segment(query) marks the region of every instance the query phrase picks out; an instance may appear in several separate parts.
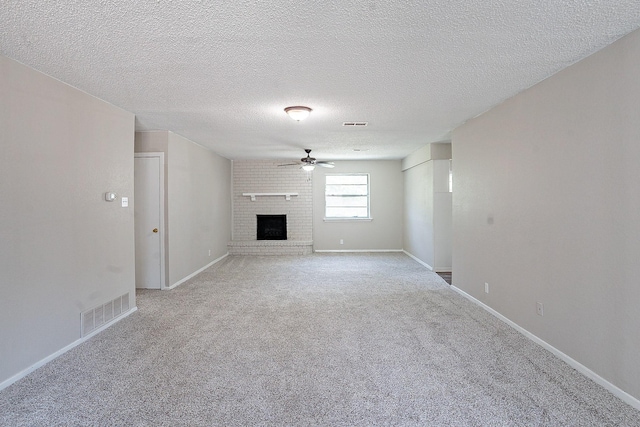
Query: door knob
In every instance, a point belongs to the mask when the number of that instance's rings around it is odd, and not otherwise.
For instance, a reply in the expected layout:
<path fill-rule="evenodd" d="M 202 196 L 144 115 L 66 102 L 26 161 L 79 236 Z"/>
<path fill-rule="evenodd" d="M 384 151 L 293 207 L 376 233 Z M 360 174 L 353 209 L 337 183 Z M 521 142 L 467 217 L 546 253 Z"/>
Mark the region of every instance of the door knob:
<path fill-rule="evenodd" d="M 158 233 L 158 228 L 155 228 L 151 231 L 153 231 L 153 233 Z"/>

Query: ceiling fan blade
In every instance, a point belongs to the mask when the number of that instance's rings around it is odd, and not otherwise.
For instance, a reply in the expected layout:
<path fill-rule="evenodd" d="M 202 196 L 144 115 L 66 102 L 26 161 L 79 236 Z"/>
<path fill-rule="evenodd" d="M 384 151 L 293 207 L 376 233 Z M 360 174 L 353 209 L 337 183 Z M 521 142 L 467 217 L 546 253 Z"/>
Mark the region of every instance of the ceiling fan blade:
<path fill-rule="evenodd" d="M 307 156 L 303 158 L 301 158 L 299 163 L 282 164 L 277 166 L 289 166 L 298 165 L 302 168 L 308 167 L 306 169 L 312 170 L 314 166 L 318 166 L 328 168 L 334 168 L 335 166 L 333 162 L 321 161 L 317 161 L 315 157 L 310 156 L 311 149 L 305 149 Z"/>
<path fill-rule="evenodd" d="M 324 162 L 320 161 L 315 163 L 318 167 L 319 166 L 327 168 L 334 168 L 335 166 L 333 162 Z"/>

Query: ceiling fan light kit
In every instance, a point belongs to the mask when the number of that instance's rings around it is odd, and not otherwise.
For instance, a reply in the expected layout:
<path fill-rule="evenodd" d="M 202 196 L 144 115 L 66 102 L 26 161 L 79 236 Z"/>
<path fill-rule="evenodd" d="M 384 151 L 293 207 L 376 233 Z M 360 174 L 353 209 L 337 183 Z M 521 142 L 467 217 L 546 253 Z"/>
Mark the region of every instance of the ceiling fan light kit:
<path fill-rule="evenodd" d="M 300 160 L 301 169 L 308 172 L 313 171 L 316 166 L 320 166 L 329 168 L 333 168 L 334 166 L 333 162 L 319 162 L 314 158 L 310 156 L 311 149 L 305 149 L 307 156 L 301 159 Z M 306 119 L 312 110 L 311 108 L 304 106 L 292 106 L 284 108 L 284 110 L 293 120 L 300 121 Z M 295 163 L 293 164 L 289 164 L 277 165 L 280 166 L 285 166 L 296 165 Z"/>
<path fill-rule="evenodd" d="M 317 161 L 316 158 L 310 156 L 311 149 L 305 149 L 307 156 L 303 158 L 301 158 L 299 162 L 293 163 L 281 164 L 277 166 L 289 166 L 300 165 L 301 169 L 308 171 L 313 171 L 317 165 L 326 168 L 334 168 L 335 166 L 333 162 L 321 161 Z"/>
<path fill-rule="evenodd" d="M 305 119 L 309 116 L 312 109 L 308 107 L 302 106 L 293 106 L 283 109 L 293 120 L 300 121 Z"/>

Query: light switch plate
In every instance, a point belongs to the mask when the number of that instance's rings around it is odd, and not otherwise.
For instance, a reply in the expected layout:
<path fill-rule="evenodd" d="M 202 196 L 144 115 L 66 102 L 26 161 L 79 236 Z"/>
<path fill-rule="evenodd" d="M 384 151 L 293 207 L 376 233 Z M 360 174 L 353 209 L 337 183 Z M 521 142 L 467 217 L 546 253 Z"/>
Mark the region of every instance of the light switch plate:
<path fill-rule="evenodd" d="M 128 207 L 129 203 L 128 205 L 128 197 L 122 197 L 121 200 L 121 206 L 124 207 Z"/>

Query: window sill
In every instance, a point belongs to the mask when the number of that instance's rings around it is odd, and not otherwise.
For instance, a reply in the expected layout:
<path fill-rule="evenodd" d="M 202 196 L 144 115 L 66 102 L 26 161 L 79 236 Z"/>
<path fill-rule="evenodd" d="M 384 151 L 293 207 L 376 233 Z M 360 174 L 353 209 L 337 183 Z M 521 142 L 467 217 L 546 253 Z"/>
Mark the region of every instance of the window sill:
<path fill-rule="evenodd" d="M 323 218 L 324 223 L 325 222 L 369 222 L 373 220 L 373 218 L 372 217 L 362 218 L 326 218 L 327 217 Z"/>

